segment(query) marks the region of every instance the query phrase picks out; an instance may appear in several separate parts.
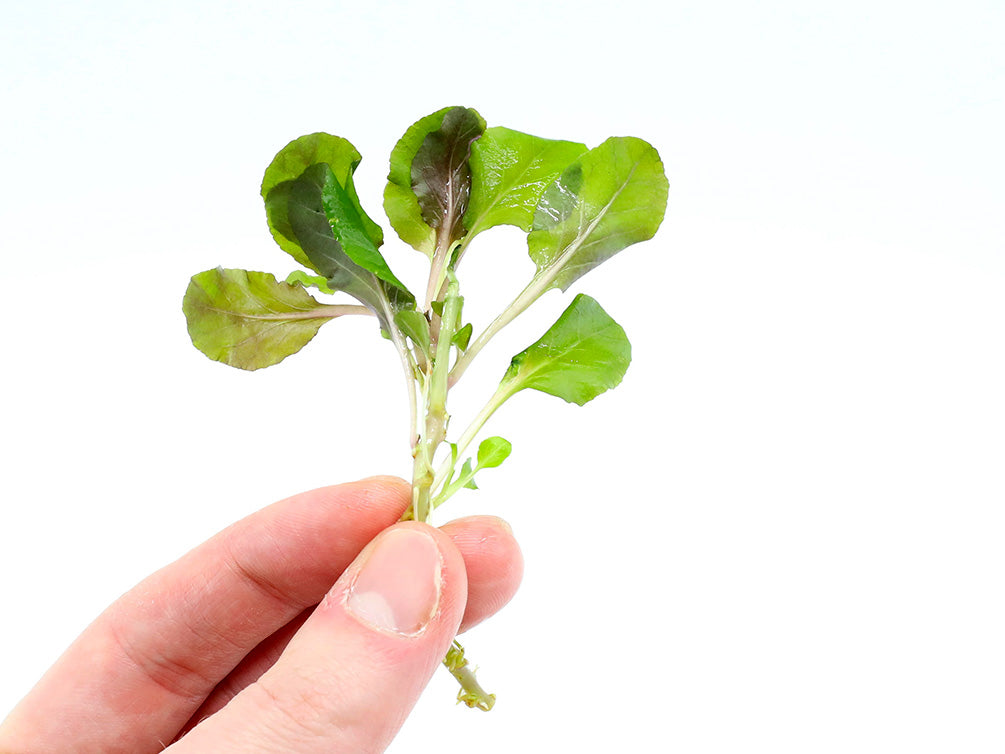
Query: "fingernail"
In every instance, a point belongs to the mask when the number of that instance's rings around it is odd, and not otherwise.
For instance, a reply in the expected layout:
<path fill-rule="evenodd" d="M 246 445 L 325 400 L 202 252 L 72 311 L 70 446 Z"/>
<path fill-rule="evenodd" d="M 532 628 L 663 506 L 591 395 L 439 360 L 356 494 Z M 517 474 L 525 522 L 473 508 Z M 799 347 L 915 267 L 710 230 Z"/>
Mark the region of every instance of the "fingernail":
<path fill-rule="evenodd" d="M 368 555 L 350 589 L 346 604 L 349 611 L 362 621 L 379 630 L 410 636 L 420 634 L 436 612 L 439 603 L 441 579 L 441 556 L 435 541 L 426 533 L 418 529 L 408 527 L 394 529 L 381 535 L 374 544 L 374 548 Z"/>

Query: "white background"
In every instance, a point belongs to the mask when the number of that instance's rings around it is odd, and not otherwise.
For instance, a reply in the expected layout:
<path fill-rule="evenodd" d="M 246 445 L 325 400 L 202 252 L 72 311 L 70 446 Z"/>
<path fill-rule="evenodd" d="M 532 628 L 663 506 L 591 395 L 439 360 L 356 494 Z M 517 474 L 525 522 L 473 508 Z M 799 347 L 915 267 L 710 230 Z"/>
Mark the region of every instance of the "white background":
<path fill-rule="evenodd" d="M 573 287 L 594 295 L 630 334 L 635 360 L 622 386 L 582 409 L 526 392 L 502 410 L 491 427 L 515 444 L 511 461 L 443 511 L 448 516 L 488 511 L 509 517 L 526 550 L 526 584 L 503 614 L 469 634 L 465 644 L 500 703 L 488 716 L 453 706 L 453 679 L 439 673 L 391 751 L 930 752 L 1001 752 L 1005 747 L 1005 477 L 1005 147 L 1005 7 L 999 2 L 504 2 L 57 2 L 7 3 L 0 29 L 0 238 L 3 303 L 0 511 L 0 714 L 9 709 L 76 634 L 119 593 L 232 521 L 295 491 L 380 472 L 407 474 L 404 391 L 394 353 L 366 321 L 336 322 L 282 366 L 249 375 L 209 361 L 189 345 L 179 302 L 190 274 L 219 265 L 286 273 L 295 266 L 268 235 L 257 185 L 274 152 L 295 136 L 322 129 L 349 138 L 365 156 L 356 178 L 365 204 L 377 218 L 389 150 L 410 122 L 447 104 L 475 106 L 490 123 L 595 145 L 611 134 L 641 136 L 661 150 L 671 184 L 668 217 L 655 241 L 627 250 Z M 470 318 L 483 327 L 533 270 L 519 233 L 501 228 L 474 246 L 463 267 Z M 485 352 L 456 395 L 455 416 L 478 408 L 514 352 L 536 339 L 569 300 L 555 291 Z M 417 287 L 423 258 L 390 235 L 384 250 L 392 267 Z"/>

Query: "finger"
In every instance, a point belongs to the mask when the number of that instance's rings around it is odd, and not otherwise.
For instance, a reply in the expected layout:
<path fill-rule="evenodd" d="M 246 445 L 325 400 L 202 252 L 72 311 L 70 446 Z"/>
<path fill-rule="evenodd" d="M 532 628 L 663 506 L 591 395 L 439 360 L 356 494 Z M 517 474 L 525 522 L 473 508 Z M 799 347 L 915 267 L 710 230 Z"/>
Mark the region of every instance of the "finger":
<path fill-rule="evenodd" d="M 193 752 L 299 752 L 305 754 L 349 751 L 364 754 L 384 751 L 449 647 L 463 616 L 468 585 L 462 557 L 447 535 L 425 524 L 408 521 L 382 533 L 353 563 L 290 642 L 277 663 L 258 680 L 240 693 L 223 709 L 168 749 L 173 754 Z"/>
<path fill-rule="evenodd" d="M 470 516 L 447 523 L 441 529 L 450 537 L 464 559 L 468 582 L 468 599 L 467 606 L 459 632 L 468 630 L 497 612 L 510 601 L 517 591 L 523 575 L 524 561 L 518 544 L 509 525 L 501 519 L 493 516 Z"/>
<path fill-rule="evenodd" d="M 516 592 L 523 574 L 523 557 L 509 525 L 501 519 L 491 516 L 472 516 L 450 522 L 440 528 L 448 535 L 463 557 L 468 583 L 468 595 L 466 608 L 460 628 L 462 632 L 488 618 L 504 606 Z M 292 622 L 278 631 L 253 650 L 213 691 L 185 727 L 183 734 L 200 722 L 221 709 L 244 688 L 255 681 L 274 664 L 296 631 L 307 617 L 310 611 L 305 611 Z"/>
<path fill-rule="evenodd" d="M 381 531 L 397 521 L 411 500 L 409 485 L 398 479 L 378 478 L 306 492 L 270 506 L 227 529 L 171 565 L 154 574 L 110 607 L 80 636 L 0 727 L 0 750 L 128 752 L 132 754 L 160 751 L 190 718 L 213 688 L 256 646 L 320 599 L 365 545 Z"/>
<path fill-rule="evenodd" d="M 175 737 L 177 739 L 185 735 L 195 726 L 220 710 L 242 690 L 256 681 L 277 661 L 293 637 L 314 610 L 314 607 L 304 611 L 292 621 L 281 628 L 251 651 L 212 691 Z"/>

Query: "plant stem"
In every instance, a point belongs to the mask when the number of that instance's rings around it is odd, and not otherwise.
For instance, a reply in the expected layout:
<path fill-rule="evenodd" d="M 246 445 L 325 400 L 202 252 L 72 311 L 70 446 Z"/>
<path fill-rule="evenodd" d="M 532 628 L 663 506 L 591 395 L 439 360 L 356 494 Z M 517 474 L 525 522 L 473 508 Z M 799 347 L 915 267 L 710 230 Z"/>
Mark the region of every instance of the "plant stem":
<path fill-rule="evenodd" d="M 415 451 L 413 467 L 413 515 L 417 521 L 427 521 L 432 511 L 431 492 L 434 481 L 433 461 L 438 448 L 445 438 L 449 416 L 446 410 L 451 351 L 462 304 L 457 278 L 448 271 L 448 282 L 437 340 L 432 358 L 429 376 L 424 385 L 425 409 L 418 444 Z"/>
<path fill-rule="evenodd" d="M 438 469 L 433 480 L 432 489 L 437 490 L 443 485 L 452 473 L 455 462 L 460 459 L 484 425 L 499 407 L 510 397 L 511 393 L 508 388 L 501 384 L 464 431 L 458 440 L 457 447 L 456 459 L 446 459 Z"/>
<path fill-rule="evenodd" d="M 424 311 L 428 312 L 433 301 L 439 300 L 445 284 L 449 270 L 448 265 L 451 254 L 451 243 L 446 234 L 441 232 L 438 236 L 437 243 L 431 262 L 430 272 L 427 284 L 426 296 L 424 306 Z"/>
<path fill-rule="evenodd" d="M 496 700 L 496 695 L 488 693 L 482 688 L 464 655 L 464 649 L 455 639 L 443 662 L 461 686 L 457 699 L 459 703 L 463 703 L 472 708 L 476 708 L 486 711 L 491 710 Z"/>
<path fill-rule="evenodd" d="M 430 391 L 431 409 L 445 412 L 451 351 L 463 300 L 459 294 L 459 284 L 453 273 L 448 272 L 448 282 L 440 324 L 430 381 L 431 385 Z"/>
<path fill-rule="evenodd" d="M 446 268 L 450 245 L 440 242 L 432 260 L 424 310 L 430 312 L 432 302 L 443 294 L 443 309 L 437 326 L 432 329 L 431 347 L 433 351 L 428 370 L 428 379 L 423 381 L 423 399 L 424 409 L 418 443 L 414 448 L 412 517 L 419 521 L 428 521 L 433 508 L 431 492 L 437 486 L 439 474 L 433 475 L 433 460 L 440 444 L 444 441 L 449 418 L 446 409 L 450 380 L 450 359 L 463 300 L 459 294 L 459 284 L 452 270 Z M 488 711 L 495 705 L 495 695 L 488 693 L 482 688 L 464 656 L 464 648 L 455 640 L 443 662 L 461 686 L 457 699 L 470 707 Z M 486 412 L 484 408 L 473 431 L 465 433 L 465 448 L 494 410 L 494 406 Z M 452 469 L 452 461 L 448 458 L 447 468 Z"/>

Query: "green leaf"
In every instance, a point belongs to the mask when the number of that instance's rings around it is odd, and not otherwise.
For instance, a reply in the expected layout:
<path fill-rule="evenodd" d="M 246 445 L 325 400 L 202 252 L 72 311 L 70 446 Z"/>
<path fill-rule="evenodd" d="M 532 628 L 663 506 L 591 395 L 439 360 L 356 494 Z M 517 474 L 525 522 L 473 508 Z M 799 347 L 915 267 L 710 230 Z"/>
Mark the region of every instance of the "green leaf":
<path fill-rule="evenodd" d="M 476 470 L 472 467 L 472 461 L 469 457 L 464 463 L 457 481 L 465 480 L 463 487 L 477 490 L 478 488 L 474 480 L 474 475 Z"/>
<path fill-rule="evenodd" d="M 351 177 L 361 160 L 361 155 L 347 139 L 321 132 L 303 136 L 289 143 L 278 153 L 265 171 L 261 188 L 261 195 L 265 200 L 271 191 L 281 183 L 298 178 L 308 167 L 320 163 L 328 164 L 341 185 L 345 187 L 359 210 L 368 234 L 375 245 L 379 247 L 383 241 L 383 233 L 380 227 L 363 212 Z M 277 238 L 284 250 L 284 242 Z"/>
<path fill-rule="evenodd" d="M 462 236 L 466 231 L 462 222 L 468 203 L 471 187 L 471 171 L 469 159 L 472 142 L 479 138 L 485 129 L 485 122 L 475 110 L 455 106 L 445 114 L 440 128 L 427 134 L 413 159 L 411 167 L 411 182 L 424 222 L 447 239 L 448 245 Z"/>
<path fill-rule="evenodd" d="M 345 291 L 372 309 L 381 318 L 382 326 L 387 327 L 385 309 L 402 309 L 414 305 L 414 298 L 393 274 L 363 230 L 360 217 L 345 192 L 340 191 L 334 172 L 326 162 L 309 166 L 298 178 L 278 184 L 270 191 L 265 201 L 271 217 L 282 215 L 288 228 L 288 233 L 307 258 L 310 267 L 326 279 L 331 289 Z"/>
<path fill-rule="evenodd" d="M 300 285 L 305 288 L 312 287 L 317 289 L 321 292 L 327 294 L 333 294 L 336 292 L 329 287 L 325 278 L 321 276 L 315 276 L 309 275 L 301 270 L 295 270 L 288 275 L 285 282 L 291 285 Z"/>
<path fill-rule="evenodd" d="M 485 439 L 480 444 L 477 453 L 477 462 L 478 468 L 492 468 L 500 466 L 511 454 L 512 447 L 510 442 L 499 436 L 494 436 Z"/>
<path fill-rule="evenodd" d="M 542 338 L 514 357 L 502 381 L 502 387 L 509 396 L 525 388 L 534 389 L 582 405 L 621 382 L 631 360 L 631 347 L 623 329 L 589 296 L 579 294 Z"/>
<path fill-rule="evenodd" d="M 557 180 L 546 188 L 536 208 L 531 232 L 528 236 L 529 254 L 538 267 L 538 275 L 550 280 L 549 286 L 565 290 L 578 278 L 629 245 L 649 239 L 656 233 L 665 213 L 668 191 L 668 184 L 658 152 L 643 140 L 631 137 L 614 137 L 588 152 L 570 165 Z"/>
<path fill-rule="evenodd" d="M 370 271 L 380 279 L 405 292 L 407 288 L 392 272 L 378 249 L 369 236 L 358 204 L 338 181 L 336 176 L 329 166 L 312 166 L 308 171 L 319 170 L 322 179 L 321 194 L 323 209 L 334 236 L 350 259 L 360 266 Z"/>
<path fill-rule="evenodd" d="M 265 201 L 271 215 L 281 212 L 288 224 L 290 236 L 306 256 L 309 265 L 328 281 L 331 289 L 345 291 L 371 306 L 380 295 L 380 287 L 374 275 L 352 261 L 335 237 L 324 211 L 322 196 L 322 187 L 330 170 L 326 163 L 308 167 L 298 178 L 278 184 L 271 190 Z"/>
<path fill-rule="evenodd" d="M 429 322 L 423 314 L 413 309 L 405 309 L 395 313 L 395 320 L 402 333 L 407 337 L 426 355 L 427 360 L 430 356 L 430 339 Z"/>
<path fill-rule="evenodd" d="M 402 240 L 428 256 L 432 256 L 436 245 L 436 230 L 424 219 L 418 196 L 413 188 L 413 162 L 430 134 L 440 131 L 447 114 L 453 111 L 473 112 L 484 130 L 484 123 L 475 111 L 457 107 L 446 107 L 421 119 L 407 130 L 391 152 L 388 180 L 384 194 L 384 208 L 392 226 Z"/>
<path fill-rule="evenodd" d="M 417 198 L 411 186 L 411 173 L 412 163 L 427 134 L 439 129 L 446 114 L 451 108 L 447 107 L 425 117 L 410 126 L 392 150 L 390 157 L 390 169 L 384 195 L 384 210 L 392 226 L 402 240 L 428 256 L 432 256 L 436 241 L 436 232 L 423 221 Z"/>
<path fill-rule="evenodd" d="M 473 235 L 500 224 L 514 225 L 525 231 L 531 230 L 536 207 L 546 187 L 556 180 L 571 163 L 588 150 L 585 144 L 545 139 L 502 127 L 491 127 L 472 144 L 470 162 L 472 174 L 472 187 L 469 207 L 464 219 L 466 226 Z"/>
<path fill-rule="evenodd" d="M 275 364 L 299 350 L 311 340 L 324 323 L 344 312 L 343 307 L 320 304 L 300 286 L 280 282 L 270 273 L 217 268 L 194 275 L 183 298 L 183 309 L 193 344 L 209 358 L 246 370 L 253 370 Z"/>
<path fill-rule="evenodd" d="M 467 348 L 473 331 L 473 327 L 471 323 L 467 323 L 456 331 L 454 335 L 453 344 L 461 351 L 465 351 Z"/>

